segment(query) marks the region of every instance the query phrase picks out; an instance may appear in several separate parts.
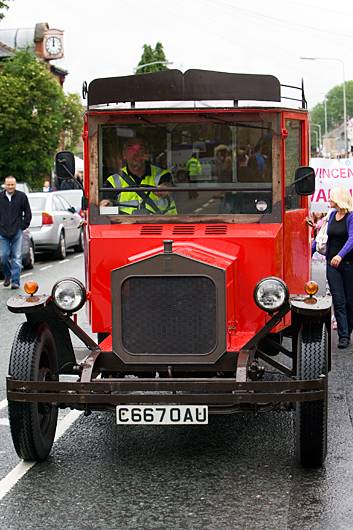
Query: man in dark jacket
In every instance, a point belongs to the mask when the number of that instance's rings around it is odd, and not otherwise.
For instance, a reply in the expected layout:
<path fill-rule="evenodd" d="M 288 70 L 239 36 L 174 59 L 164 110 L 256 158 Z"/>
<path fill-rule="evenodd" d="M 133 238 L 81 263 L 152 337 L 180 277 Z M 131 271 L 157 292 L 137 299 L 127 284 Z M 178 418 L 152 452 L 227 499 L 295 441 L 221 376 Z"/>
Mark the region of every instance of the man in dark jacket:
<path fill-rule="evenodd" d="M 78 189 L 82 189 L 82 187 L 76 178 L 69 178 L 65 179 L 57 177 L 56 176 L 55 183 L 55 189 L 59 191 L 65 190 Z"/>
<path fill-rule="evenodd" d="M 0 193 L 0 256 L 4 277 L 4 281 L 3 285 L 6 287 L 10 285 L 12 289 L 18 289 L 20 285 L 20 275 L 22 267 L 22 240 L 23 232 L 30 224 L 32 216 L 28 199 L 25 193 L 16 190 L 16 179 L 12 176 L 5 177 L 5 190 Z"/>

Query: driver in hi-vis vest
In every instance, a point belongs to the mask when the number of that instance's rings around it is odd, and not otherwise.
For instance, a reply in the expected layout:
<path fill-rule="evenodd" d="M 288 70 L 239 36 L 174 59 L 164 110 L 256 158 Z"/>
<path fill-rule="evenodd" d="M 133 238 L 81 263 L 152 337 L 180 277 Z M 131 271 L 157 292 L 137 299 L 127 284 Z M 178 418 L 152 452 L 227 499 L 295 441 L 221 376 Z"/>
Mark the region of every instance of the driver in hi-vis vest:
<path fill-rule="evenodd" d="M 160 168 L 151 164 L 149 160 L 150 156 L 148 145 L 145 139 L 138 137 L 128 139 L 123 148 L 123 158 L 125 162 L 120 172 L 109 176 L 105 183 L 105 187 L 119 188 L 130 187 L 167 187 L 172 185 L 172 178 L 169 170 Z M 139 191 L 138 189 L 131 191 L 120 191 L 113 199 L 110 193 L 110 200 L 107 195 L 101 202 L 101 206 L 118 205 L 118 214 L 138 214 L 142 215 L 151 214 L 164 215 L 162 214 L 173 215 L 177 214 L 175 202 L 168 192 L 158 191 Z"/>

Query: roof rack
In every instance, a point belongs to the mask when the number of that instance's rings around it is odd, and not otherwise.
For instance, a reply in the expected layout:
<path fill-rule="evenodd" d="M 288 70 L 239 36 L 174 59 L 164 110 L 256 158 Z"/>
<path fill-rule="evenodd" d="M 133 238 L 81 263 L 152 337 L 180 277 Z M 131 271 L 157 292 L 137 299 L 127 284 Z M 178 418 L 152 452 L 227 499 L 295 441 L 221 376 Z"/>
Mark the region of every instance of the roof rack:
<path fill-rule="evenodd" d="M 184 73 L 174 69 L 159 72 L 119 77 L 96 79 L 89 84 L 88 91 L 88 107 L 103 104 L 129 102 L 165 101 L 235 100 L 280 101 L 280 82 L 272 75 L 239 74 L 202 70 L 189 70 Z"/>
<path fill-rule="evenodd" d="M 302 108 L 306 108 L 306 103 L 303 87 L 294 87 L 290 85 L 281 85 L 277 78 L 271 75 L 245 74 L 219 72 L 206 70 L 191 69 L 184 73 L 175 69 L 158 72 L 118 77 L 96 79 L 91 82 L 88 87 L 86 82 L 83 86 L 83 98 L 87 97 L 88 108 L 105 105 L 124 103 L 130 103 L 133 109 L 136 102 L 189 101 L 218 101 L 233 100 L 235 107 L 239 101 L 281 102 L 281 86 L 294 89 L 301 90 L 302 94 L 301 99 L 288 97 L 282 98 L 302 102 Z"/>
<path fill-rule="evenodd" d="M 307 101 L 305 97 L 304 88 L 304 82 L 302 78 L 302 80 L 301 87 L 297 87 L 292 85 L 287 85 L 281 84 L 281 87 L 297 90 L 301 91 L 301 98 L 290 97 L 286 96 L 281 96 L 281 99 L 284 99 L 292 101 L 296 101 L 301 102 L 301 105 L 303 109 L 307 109 Z"/>

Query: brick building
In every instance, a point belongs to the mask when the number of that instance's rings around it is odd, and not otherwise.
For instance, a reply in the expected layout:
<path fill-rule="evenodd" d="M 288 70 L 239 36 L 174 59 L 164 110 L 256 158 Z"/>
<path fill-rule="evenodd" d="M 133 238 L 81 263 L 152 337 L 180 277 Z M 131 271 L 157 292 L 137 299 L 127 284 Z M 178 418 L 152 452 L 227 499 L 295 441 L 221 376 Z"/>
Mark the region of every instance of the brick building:
<path fill-rule="evenodd" d="M 63 31 L 49 27 L 48 23 L 37 23 L 34 28 L 0 29 L 0 62 L 14 54 L 16 50 L 24 49 L 28 49 L 33 51 L 39 59 L 46 63 L 51 72 L 62 87 L 68 72 L 51 62 L 55 60 L 64 58 Z"/>

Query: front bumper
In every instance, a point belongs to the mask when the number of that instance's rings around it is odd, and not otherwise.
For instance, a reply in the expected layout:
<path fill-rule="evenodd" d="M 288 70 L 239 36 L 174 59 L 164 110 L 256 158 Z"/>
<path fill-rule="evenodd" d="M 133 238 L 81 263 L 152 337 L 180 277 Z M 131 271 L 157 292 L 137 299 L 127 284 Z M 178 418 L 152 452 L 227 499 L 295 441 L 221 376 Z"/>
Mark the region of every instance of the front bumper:
<path fill-rule="evenodd" d="M 234 412 L 238 409 L 242 409 L 244 405 L 255 406 L 288 404 L 294 402 L 323 400 L 327 391 L 327 378 L 323 376 L 316 380 L 261 381 L 251 382 L 237 382 L 235 378 L 129 378 L 103 380 L 99 379 L 88 382 L 59 382 L 55 381 L 31 382 L 17 380 L 7 377 L 7 397 L 9 401 L 37 403 L 41 402 L 54 404 L 61 408 L 67 407 L 90 410 L 112 409 L 116 406 L 122 404 L 165 404 L 208 405 L 211 412 Z"/>

